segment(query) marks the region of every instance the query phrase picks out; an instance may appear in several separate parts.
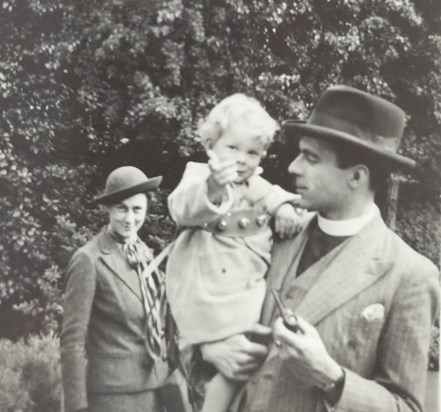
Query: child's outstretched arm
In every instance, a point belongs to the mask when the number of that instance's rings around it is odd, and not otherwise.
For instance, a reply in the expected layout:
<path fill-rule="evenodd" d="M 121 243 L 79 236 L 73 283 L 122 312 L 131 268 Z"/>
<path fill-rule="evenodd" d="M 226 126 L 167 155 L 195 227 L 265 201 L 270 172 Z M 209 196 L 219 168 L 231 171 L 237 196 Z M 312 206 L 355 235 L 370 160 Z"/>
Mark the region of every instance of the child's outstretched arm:
<path fill-rule="evenodd" d="M 227 213 L 233 204 L 232 191 L 228 185 L 222 186 L 222 181 L 218 182 L 212 178 L 212 171 L 213 165 L 209 165 L 201 163 L 188 162 L 183 176 L 180 182 L 173 192 L 168 196 L 168 205 L 170 213 L 174 221 L 181 227 L 187 226 L 201 226 L 205 223 L 210 222 L 216 219 L 221 215 Z M 219 178 L 225 178 L 219 167 Z M 214 163 L 214 167 L 218 166 Z"/>

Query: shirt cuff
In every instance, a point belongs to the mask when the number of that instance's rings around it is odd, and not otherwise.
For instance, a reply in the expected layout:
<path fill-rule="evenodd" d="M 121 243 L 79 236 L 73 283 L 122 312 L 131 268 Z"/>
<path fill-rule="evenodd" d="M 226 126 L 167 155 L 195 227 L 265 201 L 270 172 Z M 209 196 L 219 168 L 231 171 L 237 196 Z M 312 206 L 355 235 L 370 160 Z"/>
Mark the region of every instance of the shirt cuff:
<path fill-rule="evenodd" d="M 343 392 L 346 378 L 346 374 L 344 369 L 342 367 L 342 370 L 343 374 L 341 378 L 336 381 L 328 390 L 331 391 L 335 391 L 335 395 L 337 399 L 333 402 L 329 401 L 326 397 L 326 393 L 324 391 L 323 396 L 323 398 L 326 409 L 329 412 L 334 412 L 336 411 Z"/>

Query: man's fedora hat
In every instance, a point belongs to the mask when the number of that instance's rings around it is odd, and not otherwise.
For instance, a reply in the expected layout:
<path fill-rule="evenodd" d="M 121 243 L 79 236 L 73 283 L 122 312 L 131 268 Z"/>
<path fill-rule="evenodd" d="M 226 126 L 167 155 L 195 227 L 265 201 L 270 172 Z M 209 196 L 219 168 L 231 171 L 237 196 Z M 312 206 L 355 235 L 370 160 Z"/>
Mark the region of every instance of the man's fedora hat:
<path fill-rule="evenodd" d="M 386 100 L 351 87 L 339 85 L 328 88 L 313 109 L 312 113 L 306 122 L 297 120 L 287 120 L 283 123 L 283 127 L 288 135 L 298 137 L 307 136 L 346 142 L 367 150 L 372 153 L 392 162 L 395 166 L 414 167 L 415 161 L 397 153 L 401 140 L 405 123 L 405 113 L 397 106 Z"/>
<path fill-rule="evenodd" d="M 107 179 L 104 192 L 93 200 L 91 204 L 95 204 L 99 203 L 106 204 L 111 204 L 125 199 L 139 193 L 144 193 L 157 188 L 160 184 L 162 180 L 162 176 L 153 177 L 149 179 L 140 169 L 132 166 L 124 166 L 118 168 L 111 172 Z"/>

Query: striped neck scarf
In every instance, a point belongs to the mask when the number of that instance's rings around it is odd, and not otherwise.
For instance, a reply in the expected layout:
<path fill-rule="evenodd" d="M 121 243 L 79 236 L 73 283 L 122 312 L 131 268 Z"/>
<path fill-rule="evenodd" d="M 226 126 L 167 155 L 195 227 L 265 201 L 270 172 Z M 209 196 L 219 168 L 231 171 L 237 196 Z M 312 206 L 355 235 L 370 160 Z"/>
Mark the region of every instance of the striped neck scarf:
<path fill-rule="evenodd" d="M 147 339 L 147 349 L 149 354 L 153 359 L 161 355 L 161 335 L 162 327 L 161 314 L 165 298 L 165 278 L 163 273 L 158 269 L 149 270 L 149 264 L 153 258 L 153 252 L 137 237 L 130 239 L 124 239 L 111 228 L 109 231 L 112 237 L 122 244 L 122 251 L 129 265 L 136 270 L 139 278 L 143 300 L 143 304 L 146 317 Z"/>

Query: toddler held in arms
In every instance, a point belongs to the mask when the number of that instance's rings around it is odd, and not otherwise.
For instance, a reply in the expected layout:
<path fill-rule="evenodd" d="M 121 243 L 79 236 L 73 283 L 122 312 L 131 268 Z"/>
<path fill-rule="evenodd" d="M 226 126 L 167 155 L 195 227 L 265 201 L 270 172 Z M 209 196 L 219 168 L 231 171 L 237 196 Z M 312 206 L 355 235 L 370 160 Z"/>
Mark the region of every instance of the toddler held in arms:
<path fill-rule="evenodd" d="M 258 167 L 279 126 L 256 100 L 243 94 L 235 94 L 224 99 L 212 109 L 207 118 L 199 124 L 198 132 L 209 159 L 208 164 L 189 162 L 180 183 L 168 198 L 169 211 L 180 231 L 168 260 L 166 285 L 168 299 L 184 345 L 195 345 L 218 340 L 249 331 L 259 320 L 266 289 L 265 276 L 269 265 L 272 242 L 272 226 L 281 238 L 294 236 L 300 229 L 300 217 L 295 208 L 295 203 L 299 196 L 288 192 L 259 176 Z M 219 373 L 207 384 L 203 411 L 218 412 L 227 410 L 238 388 L 238 384 L 228 380 Z"/>

